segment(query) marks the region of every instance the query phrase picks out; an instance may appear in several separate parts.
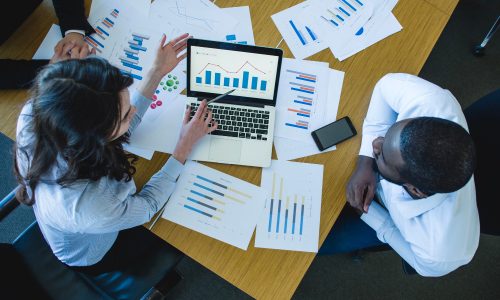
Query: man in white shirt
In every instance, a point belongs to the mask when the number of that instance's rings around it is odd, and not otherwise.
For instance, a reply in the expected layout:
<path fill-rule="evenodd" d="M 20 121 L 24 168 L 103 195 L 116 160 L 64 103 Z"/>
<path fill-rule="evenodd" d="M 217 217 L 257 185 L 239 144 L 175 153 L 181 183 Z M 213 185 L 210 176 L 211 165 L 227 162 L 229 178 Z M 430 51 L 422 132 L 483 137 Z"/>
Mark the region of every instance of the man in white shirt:
<path fill-rule="evenodd" d="M 349 243 L 349 250 L 356 250 L 356 242 L 348 241 L 349 236 L 358 242 L 357 249 L 378 244 L 369 236 L 375 234 L 381 242 L 387 243 L 422 276 L 442 276 L 470 262 L 478 246 L 480 233 L 473 174 L 475 166 L 475 151 L 472 139 L 469 134 L 465 118 L 459 104 L 450 92 L 420 78 L 407 74 L 388 74 L 379 81 L 374 90 L 368 112 L 363 125 L 363 136 L 357 166 L 347 186 L 347 200 L 358 212 L 362 213 L 361 220 L 372 228 L 370 233 L 357 218 L 341 216 L 339 227 L 335 226 L 320 252 L 338 252 L 339 247 L 331 245 Z M 376 193 L 381 203 L 372 200 Z"/>

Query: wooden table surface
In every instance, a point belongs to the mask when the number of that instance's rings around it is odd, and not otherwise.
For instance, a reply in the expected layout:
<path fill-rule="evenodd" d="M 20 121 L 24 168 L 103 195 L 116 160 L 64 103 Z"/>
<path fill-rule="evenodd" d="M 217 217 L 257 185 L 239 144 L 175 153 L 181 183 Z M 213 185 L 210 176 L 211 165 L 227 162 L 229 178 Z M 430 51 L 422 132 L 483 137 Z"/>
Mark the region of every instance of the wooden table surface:
<path fill-rule="evenodd" d="M 400 0 L 393 12 L 403 27 L 402 31 L 381 41 L 365 50 L 342 62 L 337 61 L 328 49 L 308 58 L 312 60 L 329 62 L 331 68 L 346 72 L 342 91 L 338 117 L 349 115 L 356 128 L 360 131 L 374 85 L 385 73 L 398 72 L 418 74 L 459 0 Z M 261 299 L 285 299 L 291 298 L 316 255 L 307 253 L 253 248 L 253 237 L 246 252 L 160 218 L 152 231 L 195 260 L 253 297 Z M 355 137 L 339 145 L 336 151 L 296 160 L 300 162 L 324 164 L 324 170 L 320 233 L 320 244 L 324 241 L 345 203 L 345 185 L 354 168 L 361 140 L 361 133 Z M 6 43 L 0 47 L 0 58 L 28 59 L 32 57 L 51 25 L 57 22 L 49 0 L 45 0 L 42 4 Z M 256 45 L 275 47 L 282 37 L 269 16 L 302 1 L 236 0 L 216 0 L 219 7 L 250 6 Z M 28 95 L 25 90 L 0 91 L 0 131 L 15 140 L 15 124 L 21 108 Z M 139 188 L 158 170 L 168 158 L 167 154 L 156 153 L 151 161 L 141 159 L 137 165 L 137 173 L 134 178 Z M 261 168 L 205 163 L 208 166 L 255 184 L 260 185 Z M 284 51 L 284 57 L 293 57 L 284 40 L 280 46 Z"/>

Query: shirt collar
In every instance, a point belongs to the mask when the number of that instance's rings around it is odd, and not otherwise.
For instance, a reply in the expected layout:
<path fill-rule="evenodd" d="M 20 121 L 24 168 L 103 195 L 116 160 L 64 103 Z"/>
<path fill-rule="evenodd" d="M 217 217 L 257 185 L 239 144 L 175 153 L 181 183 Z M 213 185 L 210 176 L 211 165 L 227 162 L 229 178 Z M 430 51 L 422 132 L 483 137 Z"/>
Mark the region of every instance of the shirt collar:
<path fill-rule="evenodd" d="M 435 194 L 426 198 L 420 199 L 413 199 L 406 191 L 402 186 L 396 185 L 385 180 L 382 180 L 381 182 L 386 199 L 386 201 L 390 201 L 392 206 L 396 206 L 398 211 L 404 219 L 410 219 L 421 215 L 426 212 L 431 210 L 438 206 L 446 199 L 448 194 Z M 389 194 L 385 192 L 389 190 Z"/>

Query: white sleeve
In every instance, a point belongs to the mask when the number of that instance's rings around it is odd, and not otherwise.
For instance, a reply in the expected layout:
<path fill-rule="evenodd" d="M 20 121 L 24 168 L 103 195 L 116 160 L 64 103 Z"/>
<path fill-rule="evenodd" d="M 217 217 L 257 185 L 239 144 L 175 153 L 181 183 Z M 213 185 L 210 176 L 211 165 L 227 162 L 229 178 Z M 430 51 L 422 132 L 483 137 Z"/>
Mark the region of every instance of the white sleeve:
<path fill-rule="evenodd" d="M 454 270 L 464 263 L 460 262 L 438 262 L 422 258 L 416 255 L 412 249 L 412 245 L 405 240 L 401 233 L 392 220 L 388 212 L 377 203 L 376 202 L 372 202 L 367 213 L 363 214 L 361 218 L 363 221 L 376 231 L 378 239 L 383 242 L 387 243 L 409 264 L 416 270 L 419 275 L 433 277 L 445 275 Z"/>
<path fill-rule="evenodd" d="M 366 117 L 363 124 L 361 148 L 359 154 L 364 156 L 373 157 L 372 141 L 380 136 L 384 136 L 389 128 L 396 122 L 399 110 L 399 100 L 405 87 L 401 78 L 404 74 L 387 74 L 379 80 L 374 89 Z"/>

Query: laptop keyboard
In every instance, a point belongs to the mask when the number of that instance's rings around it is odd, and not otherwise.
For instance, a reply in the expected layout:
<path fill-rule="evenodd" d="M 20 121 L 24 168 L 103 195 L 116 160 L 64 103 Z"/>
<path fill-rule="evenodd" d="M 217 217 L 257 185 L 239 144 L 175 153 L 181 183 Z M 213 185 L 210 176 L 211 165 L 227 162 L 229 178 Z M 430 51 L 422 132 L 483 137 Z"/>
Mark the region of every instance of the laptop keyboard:
<path fill-rule="evenodd" d="M 208 108 L 212 110 L 212 117 L 218 124 L 218 129 L 212 132 L 211 135 L 216 135 L 234 137 L 249 139 L 262 140 L 266 141 L 268 138 L 268 131 L 270 112 L 263 109 L 245 108 L 221 105 L 213 104 L 209 104 Z M 191 103 L 191 118 L 193 117 L 200 103 Z"/>

